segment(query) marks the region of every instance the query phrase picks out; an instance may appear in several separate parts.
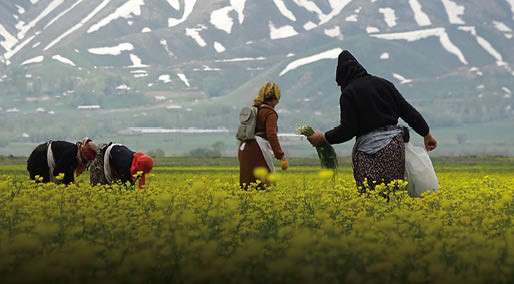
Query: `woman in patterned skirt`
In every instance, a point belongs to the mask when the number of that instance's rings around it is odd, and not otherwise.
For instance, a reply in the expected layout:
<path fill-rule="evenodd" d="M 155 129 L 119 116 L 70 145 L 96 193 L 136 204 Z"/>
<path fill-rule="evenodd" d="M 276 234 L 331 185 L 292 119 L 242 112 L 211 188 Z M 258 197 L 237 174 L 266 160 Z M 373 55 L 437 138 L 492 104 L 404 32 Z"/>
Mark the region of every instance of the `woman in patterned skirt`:
<path fill-rule="evenodd" d="M 90 183 L 93 185 L 104 185 L 116 183 L 124 184 L 129 183 L 133 185 L 139 180 L 138 186 L 141 188 L 145 185 L 145 178 L 146 174 L 150 173 L 153 167 L 153 159 L 142 152 L 135 152 L 123 145 L 110 143 L 108 144 L 102 144 L 99 148 L 98 156 L 93 162 L 91 168 Z"/>
<path fill-rule="evenodd" d="M 376 183 L 388 183 L 393 180 L 404 179 L 405 169 L 405 147 L 404 143 L 408 142 L 408 132 L 405 127 L 397 126 L 400 117 L 410 125 L 415 132 L 424 137 L 425 148 L 430 152 L 437 147 L 437 142 L 430 132 L 429 127 L 422 115 L 411 105 L 402 96 L 392 83 L 382 78 L 370 75 L 351 53 L 345 50 L 339 55 L 336 76 L 336 81 L 341 88 L 340 107 L 341 112 L 340 125 L 325 133 L 317 131 L 308 140 L 315 146 L 325 143 L 336 144 L 343 143 L 357 137 L 352 156 L 354 175 L 357 184 L 360 189 L 373 188 Z"/>

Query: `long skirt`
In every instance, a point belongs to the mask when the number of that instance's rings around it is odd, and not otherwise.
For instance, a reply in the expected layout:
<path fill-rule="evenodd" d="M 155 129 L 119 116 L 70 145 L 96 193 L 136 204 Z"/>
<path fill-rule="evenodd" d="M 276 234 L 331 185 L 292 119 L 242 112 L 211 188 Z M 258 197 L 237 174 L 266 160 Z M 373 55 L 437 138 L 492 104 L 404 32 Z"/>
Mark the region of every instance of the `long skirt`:
<path fill-rule="evenodd" d="M 90 167 L 90 184 L 94 186 L 95 185 L 104 185 L 108 184 L 108 182 L 105 176 L 104 169 L 104 156 L 108 146 L 107 144 L 101 144 L 103 145 L 99 145 L 99 148 L 98 153 L 95 159 L 92 163 Z"/>
<path fill-rule="evenodd" d="M 244 142 L 245 144 L 244 148 L 239 147 L 238 156 L 240 167 L 240 186 L 243 188 L 247 188 L 249 185 L 254 184 L 259 180 L 263 183 L 267 181 L 258 179 L 254 174 L 255 169 L 260 168 L 264 168 L 270 171 L 269 167 L 267 165 L 266 161 L 258 144 L 254 139 L 250 141 Z"/>
<path fill-rule="evenodd" d="M 27 170 L 29 173 L 30 179 L 35 180 L 37 175 L 42 178 L 42 182 L 47 183 L 51 181 L 50 176 L 48 164 L 47 159 L 47 154 L 48 144 L 44 143 L 39 145 L 34 149 L 29 158 L 27 162 Z"/>
<path fill-rule="evenodd" d="M 379 151 L 373 154 L 369 154 L 359 151 L 354 148 L 352 156 L 354 177 L 360 191 L 365 191 L 366 188 L 373 189 L 376 184 L 387 183 L 395 180 L 404 179 L 405 169 L 405 145 L 402 136 L 399 135 L 392 140 L 388 145 Z"/>

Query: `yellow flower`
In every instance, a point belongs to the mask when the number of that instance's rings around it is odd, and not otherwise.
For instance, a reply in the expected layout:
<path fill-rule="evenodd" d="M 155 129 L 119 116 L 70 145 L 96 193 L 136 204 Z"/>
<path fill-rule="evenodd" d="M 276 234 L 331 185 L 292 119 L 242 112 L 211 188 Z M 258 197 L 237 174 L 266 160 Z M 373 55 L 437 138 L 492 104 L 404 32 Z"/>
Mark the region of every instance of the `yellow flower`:
<path fill-rule="evenodd" d="M 324 169 L 319 172 L 319 177 L 324 178 L 330 178 L 334 176 L 334 171 L 329 169 Z"/>
<path fill-rule="evenodd" d="M 263 179 L 266 178 L 269 172 L 266 168 L 262 167 L 258 167 L 254 169 L 254 175 L 255 177 Z"/>

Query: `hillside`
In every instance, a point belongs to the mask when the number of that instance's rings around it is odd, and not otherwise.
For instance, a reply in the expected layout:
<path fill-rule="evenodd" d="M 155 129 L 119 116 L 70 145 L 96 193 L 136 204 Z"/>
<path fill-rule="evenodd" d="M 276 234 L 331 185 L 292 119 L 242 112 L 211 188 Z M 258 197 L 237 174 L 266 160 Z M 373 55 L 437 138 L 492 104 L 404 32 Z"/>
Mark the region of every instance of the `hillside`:
<path fill-rule="evenodd" d="M 370 72 L 391 80 L 413 104 L 419 108 L 447 143 L 453 143 L 468 152 L 478 151 L 484 146 L 512 149 L 514 137 L 499 132 L 513 119 L 514 63 L 514 0 L 481 1 L 477 0 L 403 0 L 279 0 L 267 1 L 223 0 L 207 1 L 183 0 L 1 0 L 0 8 L 0 152 L 7 153 L 14 144 L 39 142 L 51 138 L 74 139 L 86 135 L 104 139 L 121 139 L 128 127 L 161 127 L 165 129 L 195 129 L 231 131 L 236 125 L 238 108 L 249 102 L 264 81 L 273 80 L 281 84 L 284 94 L 280 107 L 280 127 L 283 132 L 292 132 L 301 120 L 326 130 L 337 123 L 339 91 L 334 81 L 335 59 L 342 49 L 350 49 Z M 480 134 L 467 132 L 486 125 L 496 131 L 484 142 Z M 152 136 L 152 143 L 142 146 L 149 149 L 166 144 L 165 138 Z M 228 134 L 225 143 L 231 143 L 233 134 Z M 175 152 L 169 144 L 168 152 Z"/>

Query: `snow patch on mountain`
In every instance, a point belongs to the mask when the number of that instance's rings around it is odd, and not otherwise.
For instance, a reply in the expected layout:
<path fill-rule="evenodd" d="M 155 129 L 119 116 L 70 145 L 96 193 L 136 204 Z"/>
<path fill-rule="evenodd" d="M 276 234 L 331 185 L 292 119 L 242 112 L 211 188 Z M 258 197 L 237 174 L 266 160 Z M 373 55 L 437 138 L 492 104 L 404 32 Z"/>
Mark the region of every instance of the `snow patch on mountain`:
<path fill-rule="evenodd" d="M 4 39 L 4 40 L 0 42 L 0 46 L 1 46 L 6 50 L 10 50 L 18 41 L 16 37 L 15 37 L 6 30 L 2 24 L 0 24 L 0 37 L 1 35 Z"/>
<path fill-rule="evenodd" d="M 441 0 L 444 6 L 451 24 L 463 25 L 466 23 L 460 18 L 464 15 L 465 7 L 461 6 L 454 2 L 450 0 Z"/>
<path fill-rule="evenodd" d="M 32 36 L 28 38 L 21 43 L 17 45 L 11 50 L 7 50 L 7 51 L 8 52 L 4 53 L 4 57 L 6 60 L 6 64 L 9 65 L 10 63 L 9 59 L 22 49 L 30 42 L 35 38 L 35 35 L 32 35 Z"/>
<path fill-rule="evenodd" d="M 274 25 L 270 20 L 269 24 L 270 34 L 270 38 L 273 40 L 286 38 L 298 35 L 298 32 L 292 26 L 288 25 L 281 27 L 278 28 L 274 26 Z"/>
<path fill-rule="evenodd" d="M 221 43 L 220 43 L 216 41 L 215 43 L 214 41 L 214 47 L 216 51 L 216 52 L 221 53 L 227 50 L 226 49 Z"/>
<path fill-rule="evenodd" d="M 493 57 L 495 58 L 498 65 L 501 66 L 506 64 L 503 60 L 503 56 L 494 48 L 490 42 L 489 42 L 484 38 L 478 35 L 474 26 L 462 26 L 458 29 L 469 33 L 472 35 L 476 38 L 478 44 L 487 52 Z"/>
<path fill-rule="evenodd" d="M 144 0 L 129 0 L 122 5 L 118 8 L 111 14 L 101 20 L 97 23 L 91 26 L 86 32 L 89 33 L 95 32 L 106 26 L 116 19 L 123 18 L 127 19 L 132 17 L 132 15 L 137 16 L 141 15 L 141 7 L 145 4 Z"/>
<path fill-rule="evenodd" d="M 411 42 L 432 37 L 438 37 L 442 46 L 450 53 L 455 55 L 462 63 L 467 65 L 468 62 L 462 52 L 450 39 L 445 29 L 446 28 L 432 28 L 434 29 L 429 29 L 398 33 L 380 34 L 375 34 L 369 35 L 376 38 L 391 40 L 406 40 L 407 42 Z"/>
<path fill-rule="evenodd" d="M 511 39 L 513 37 L 512 33 L 512 29 L 505 24 L 505 23 L 498 21 L 493 21 L 493 23 L 495 27 L 498 31 L 502 32 L 507 39 Z"/>
<path fill-rule="evenodd" d="M 175 57 L 174 53 L 169 49 L 169 47 L 168 43 L 165 39 L 161 39 L 160 41 L 160 45 L 165 49 L 169 57 Z"/>
<path fill-rule="evenodd" d="M 393 73 L 393 77 L 399 81 L 401 85 L 411 83 L 414 81 L 412 79 L 408 79 L 401 75 L 396 73 Z"/>
<path fill-rule="evenodd" d="M 44 48 L 45 51 L 52 47 L 66 37 L 79 29 L 88 22 L 99 12 L 108 5 L 111 0 L 105 0 L 97 6 L 93 11 L 84 18 L 77 24 L 62 34 Z"/>
<path fill-rule="evenodd" d="M 49 3 L 43 11 L 39 15 L 26 25 L 21 26 L 17 36 L 19 40 L 20 39 L 23 39 L 28 31 L 36 26 L 38 22 L 42 20 L 44 18 L 50 13 L 64 2 L 64 0 L 53 0 L 53 1 Z"/>
<path fill-rule="evenodd" d="M 26 65 L 31 64 L 40 63 L 44 60 L 44 56 L 40 55 L 42 56 L 39 56 L 26 60 L 25 61 L 20 64 L 22 65 Z"/>
<path fill-rule="evenodd" d="M 238 18 L 239 24 L 242 24 L 244 21 L 245 17 L 244 12 L 246 1 L 247 0 L 230 0 L 230 3 L 234 11 L 238 14 Z"/>
<path fill-rule="evenodd" d="M 423 12 L 422 7 L 418 0 L 409 0 L 409 4 L 413 12 L 414 12 L 414 16 L 416 21 L 419 26 L 429 26 L 432 24 L 429 18 L 425 12 Z"/>
<path fill-rule="evenodd" d="M 193 28 L 186 28 L 185 34 L 195 40 L 197 44 L 201 47 L 205 47 L 207 44 L 200 34 L 200 31 L 207 29 L 205 26 L 200 25 L 200 26 Z"/>
<path fill-rule="evenodd" d="M 134 49 L 134 46 L 130 43 L 120 43 L 119 45 L 111 47 L 104 47 L 92 48 L 88 49 L 88 52 L 98 55 L 119 55 L 124 51 L 130 51 Z"/>
<path fill-rule="evenodd" d="M 165 83 L 165 84 L 171 82 L 171 78 L 169 74 L 162 74 L 164 75 L 160 75 L 158 78 L 158 80 L 159 80 Z"/>
<path fill-rule="evenodd" d="M 381 31 L 377 28 L 372 26 L 368 26 L 366 29 L 366 31 L 368 34 L 373 33 L 377 33 Z"/>
<path fill-rule="evenodd" d="M 53 58 L 51 59 L 53 59 L 62 63 L 65 64 L 72 66 L 76 66 L 74 62 L 71 60 L 60 55 L 55 55 L 51 57 Z"/>
<path fill-rule="evenodd" d="M 283 0 L 273 0 L 273 1 L 275 5 L 279 10 L 281 14 L 292 21 L 296 21 L 296 18 L 294 14 L 288 9 Z"/>
<path fill-rule="evenodd" d="M 323 25 L 323 24 L 327 23 L 335 17 L 340 14 L 343 9 L 352 1 L 350 0 L 329 0 L 329 3 L 332 9 L 332 11 L 328 14 L 324 14 L 320 15 L 320 21 L 319 25 Z"/>
<path fill-rule="evenodd" d="M 116 90 L 123 90 L 127 91 L 131 89 L 130 88 L 128 85 L 124 84 L 118 86 L 117 85 Z"/>
<path fill-rule="evenodd" d="M 380 8 L 379 11 L 384 16 L 384 20 L 389 27 L 392 28 L 396 26 L 397 24 L 396 19 L 397 21 L 397 18 L 395 14 L 395 10 L 391 8 L 387 7 L 388 8 Z"/>
<path fill-rule="evenodd" d="M 303 28 L 307 31 L 311 30 L 317 27 L 317 25 L 311 21 L 308 21 L 308 22 L 304 24 Z"/>
<path fill-rule="evenodd" d="M 44 26 L 43 30 L 45 30 L 54 23 L 78 5 L 84 0 L 79 0 L 76 2 L 71 6 L 60 13 Z"/>
<path fill-rule="evenodd" d="M 168 21 L 168 25 L 169 27 L 173 27 L 178 25 L 186 21 L 193 11 L 194 9 L 194 7 L 197 1 L 195 0 L 184 0 L 184 11 L 182 17 L 178 19 L 173 18 L 169 18 Z"/>
<path fill-rule="evenodd" d="M 325 35 L 329 36 L 330 37 L 342 40 L 343 37 L 339 26 L 334 26 L 333 28 L 329 29 L 325 29 L 324 31 Z"/>
<path fill-rule="evenodd" d="M 234 9 L 230 6 L 229 6 L 216 10 L 211 13 L 210 19 L 210 23 L 216 27 L 217 28 L 226 32 L 230 35 L 232 28 L 233 24 L 234 24 L 232 19 L 229 14 Z"/>
<path fill-rule="evenodd" d="M 131 68 L 143 68 L 148 67 L 148 65 L 142 64 L 142 61 L 140 57 L 135 54 L 130 54 L 129 56 L 132 63 L 132 65 L 128 67 Z"/>
<path fill-rule="evenodd" d="M 280 72 L 279 76 L 282 76 L 286 74 L 291 71 L 303 66 L 317 62 L 321 60 L 332 59 L 336 59 L 343 50 L 343 49 L 339 48 L 335 48 L 327 51 L 316 54 L 306 57 L 295 60 L 287 65 L 285 69 Z"/>
<path fill-rule="evenodd" d="M 351 15 L 345 18 L 345 21 L 348 22 L 357 22 L 358 20 L 358 15 L 354 14 Z"/>
<path fill-rule="evenodd" d="M 188 87 L 190 87 L 190 84 L 188 79 L 185 74 L 181 73 L 178 73 L 177 75 L 180 80 Z"/>
<path fill-rule="evenodd" d="M 17 9 L 18 14 L 22 15 L 23 14 L 27 11 L 22 7 L 18 5 L 15 5 L 15 6 Z"/>

